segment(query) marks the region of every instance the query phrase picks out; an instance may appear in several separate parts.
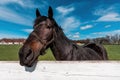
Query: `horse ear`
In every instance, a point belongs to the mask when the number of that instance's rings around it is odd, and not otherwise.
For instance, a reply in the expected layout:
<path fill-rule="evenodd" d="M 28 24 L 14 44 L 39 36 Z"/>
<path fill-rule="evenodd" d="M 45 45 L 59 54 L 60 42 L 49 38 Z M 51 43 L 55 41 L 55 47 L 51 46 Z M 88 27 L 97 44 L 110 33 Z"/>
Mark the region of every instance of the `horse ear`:
<path fill-rule="evenodd" d="M 42 16 L 41 15 L 39 11 L 37 7 L 36 12 L 36 17 Z"/>
<path fill-rule="evenodd" d="M 53 11 L 51 6 L 49 6 L 48 15 L 49 18 L 53 18 Z"/>

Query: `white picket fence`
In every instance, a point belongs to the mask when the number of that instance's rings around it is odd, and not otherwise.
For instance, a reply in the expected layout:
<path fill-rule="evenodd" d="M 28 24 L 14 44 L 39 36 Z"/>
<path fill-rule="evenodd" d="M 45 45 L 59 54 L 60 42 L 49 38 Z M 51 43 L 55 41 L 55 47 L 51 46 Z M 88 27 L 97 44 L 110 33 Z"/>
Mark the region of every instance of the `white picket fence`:
<path fill-rule="evenodd" d="M 61 61 L 41 61 L 35 66 L 31 68 L 23 67 L 19 65 L 19 62 L 13 61 L 0 61 L 0 80 L 120 80 L 120 61 L 65 61 L 59 62 Z"/>

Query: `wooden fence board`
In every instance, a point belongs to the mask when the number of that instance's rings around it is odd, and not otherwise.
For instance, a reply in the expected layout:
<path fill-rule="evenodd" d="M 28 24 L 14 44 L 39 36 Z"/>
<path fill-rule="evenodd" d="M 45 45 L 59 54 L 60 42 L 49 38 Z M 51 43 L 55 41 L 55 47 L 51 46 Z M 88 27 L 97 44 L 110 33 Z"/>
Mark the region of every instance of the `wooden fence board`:
<path fill-rule="evenodd" d="M 61 61 L 63 62 L 57 61 L 41 61 L 35 66 L 31 68 L 27 68 L 27 67 L 20 66 L 18 62 L 10 61 L 0 61 L 0 80 L 120 80 L 120 61 Z"/>

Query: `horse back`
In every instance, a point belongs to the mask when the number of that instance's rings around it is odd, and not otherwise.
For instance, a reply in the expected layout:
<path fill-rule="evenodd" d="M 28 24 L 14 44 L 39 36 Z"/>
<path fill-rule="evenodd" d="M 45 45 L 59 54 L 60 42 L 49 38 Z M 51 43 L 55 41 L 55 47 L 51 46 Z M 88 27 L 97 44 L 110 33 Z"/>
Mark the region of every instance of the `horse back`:
<path fill-rule="evenodd" d="M 98 53 L 99 56 L 104 60 L 108 60 L 107 52 L 103 45 L 95 43 L 89 43 L 83 46 L 91 49 L 92 49 L 97 53 Z"/>

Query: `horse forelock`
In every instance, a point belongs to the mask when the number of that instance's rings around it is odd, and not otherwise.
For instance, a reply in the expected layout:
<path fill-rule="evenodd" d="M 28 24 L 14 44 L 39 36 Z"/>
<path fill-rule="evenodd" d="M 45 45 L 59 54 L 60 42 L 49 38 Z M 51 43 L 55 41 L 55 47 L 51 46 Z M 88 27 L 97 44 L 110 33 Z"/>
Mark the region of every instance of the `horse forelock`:
<path fill-rule="evenodd" d="M 34 22 L 34 26 L 35 26 L 41 22 L 47 20 L 48 17 L 44 16 L 40 16 L 36 18 Z"/>

